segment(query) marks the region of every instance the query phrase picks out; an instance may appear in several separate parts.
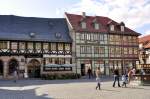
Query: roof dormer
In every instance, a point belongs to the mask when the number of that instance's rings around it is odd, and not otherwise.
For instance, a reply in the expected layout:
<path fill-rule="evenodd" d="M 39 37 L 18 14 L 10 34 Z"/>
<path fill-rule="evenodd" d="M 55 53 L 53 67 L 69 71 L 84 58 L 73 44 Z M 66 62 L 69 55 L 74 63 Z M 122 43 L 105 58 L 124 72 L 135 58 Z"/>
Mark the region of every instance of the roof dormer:
<path fill-rule="evenodd" d="M 110 26 L 110 31 L 114 31 L 114 25 L 112 23 Z"/>
<path fill-rule="evenodd" d="M 107 23 L 109 27 L 110 32 L 111 31 L 114 31 L 115 30 L 115 26 L 113 21 L 111 20 Z"/>
<path fill-rule="evenodd" d="M 86 29 L 86 16 L 85 12 L 82 12 L 82 17 L 80 21 L 80 25 L 82 29 Z"/>
<path fill-rule="evenodd" d="M 86 22 L 82 21 L 84 22 L 79 23 L 81 24 L 81 27 L 82 29 L 86 29 Z"/>
<path fill-rule="evenodd" d="M 121 22 L 120 24 L 120 28 L 121 32 L 124 32 L 125 28 L 125 26 L 124 22 Z"/>
<path fill-rule="evenodd" d="M 95 17 L 92 23 L 94 29 L 98 30 L 100 25 L 99 26 L 98 19 Z"/>

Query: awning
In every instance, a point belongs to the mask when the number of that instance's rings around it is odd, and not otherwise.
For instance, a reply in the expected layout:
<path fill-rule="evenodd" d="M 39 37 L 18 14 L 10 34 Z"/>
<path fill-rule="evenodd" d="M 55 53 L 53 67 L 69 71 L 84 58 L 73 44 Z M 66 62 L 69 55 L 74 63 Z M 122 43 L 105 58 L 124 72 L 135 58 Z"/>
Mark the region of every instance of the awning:
<path fill-rule="evenodd" d="M 60 64 L 62 65 L 58 64 L 47 64 L 43 67 L 71 67 L 75 65 L 73 64 Z"/>
<path fill-rule="evenodd" d="M 60 67 L 60 65 L 58 64 L 47 64 L 43 67 Z"/>
<path fill-rule="evenodd" d="M 60 66 L 67 67 L 71 67 L 75 65 L 73 64 L 63 64 Z"/>

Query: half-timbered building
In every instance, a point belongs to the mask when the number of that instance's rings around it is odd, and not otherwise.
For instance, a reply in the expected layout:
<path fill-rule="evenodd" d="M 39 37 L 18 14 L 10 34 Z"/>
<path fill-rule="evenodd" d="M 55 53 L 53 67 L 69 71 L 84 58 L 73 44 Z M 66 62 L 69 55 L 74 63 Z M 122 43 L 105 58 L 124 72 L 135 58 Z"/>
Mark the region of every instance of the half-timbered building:
<path fill-rule="evenodd" d="M 49 64 L 71 64 L 72 61 L 71 56 L 72 52 L 71 51 L 71 43 L 72 41 L 69 35 L 69 31 L 66 20 L 63 18 L 42 18 L 28 17 L 24 17 L 9 15 L 0 15 L 0 76 L 6 78 L 11 78 L 15 70 L 21 74 L 22 72 L 28 76 L 29 77 L 39 77 L 43 72 L 44 74 L 43 67 L 44 65 Z"/>
<path fill-rule="evenodd" d="M 84 13 L 84 11 L 82 15 L 77 15 L 73 14 L 65 13 L 67 21 L 69 26 L 70 34 L 73 40 L 72 47 L 73 59 L 73 63 L 76 64 L 76 72 L 79 73 L 84 76 L 87 72 L 88 68 L 91 68 L 93 73 L 95 72 L 96 67 L 100 67 L 101 69 L 102 74 L 111 75 L 114 68 L 118 67 L 120 71 L 120 73 L 123 73 L 125 67 L 135 67 L 136 63 L 139 59 L 138 58 L 138 37 L 140 34 L 126 27 L 124 23 L 123 22 L 119 23 L 118 23 L 111 19 L 107 17 L 97 16 L 88 16 Z"/>
<path fill-rule="evenodd" d="M 139 55 L 140 63 L 143 64 L 150 64 L 150 35 L 145 35 L 147 36 L 140 37 L 139 40 L 139 49 L 140 47 L 139 51 L 140 51 Z"/>

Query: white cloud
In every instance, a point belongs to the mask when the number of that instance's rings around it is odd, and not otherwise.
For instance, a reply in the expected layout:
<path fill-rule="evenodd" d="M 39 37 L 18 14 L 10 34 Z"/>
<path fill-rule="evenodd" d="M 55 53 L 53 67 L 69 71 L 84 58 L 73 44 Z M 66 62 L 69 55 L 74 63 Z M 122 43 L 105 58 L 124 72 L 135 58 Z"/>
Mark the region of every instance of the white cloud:
<path fill-rule="evenodd" d="M 66 12 L 67 11 L 71 13 L 81 14 L 83 11 L 88 13 L 88 15 L 95 15 L 106 16 L 111 18 L 118 22 L 124 21 L 126 25 L 127 26 L 133 29 L 141 27 L 146 24 L 150 24 L 150 17 L 149 19 L 150 13 L 150 1 L 148 0 L 103 0 L 105 1 L 99 0 L 81 0 L 79 3 L 72 5 L 68 8 L 66 8 Z"/>
<path fill-rule="evenodd" d="M 145 34 L 148 35 L 150 35 L 150 30 L 147 30 Z"/>
<path fill-rule="evenodd" d="M 148 30 L 145 32 L 146 33 L 138 37 L 143 37 L 149 35 L 150 35 L 150 30 Z"/>

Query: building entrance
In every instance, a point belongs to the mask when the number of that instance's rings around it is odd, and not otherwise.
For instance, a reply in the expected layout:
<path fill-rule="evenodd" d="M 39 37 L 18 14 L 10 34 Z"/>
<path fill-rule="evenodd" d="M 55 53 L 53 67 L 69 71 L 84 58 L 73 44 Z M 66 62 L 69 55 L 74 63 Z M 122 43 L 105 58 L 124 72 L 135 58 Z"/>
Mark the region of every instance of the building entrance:
<path fill-rule="evenodd" d="M 4 61 L 0 60 L 0 76 L 3 75 L 3 62 Z"/>
<path fill-rule="evenodd" d="M 41 65 L 39 61 L 35 59 L 32 59 L 28 64 L 28 74 L 29 78 L 40 78 L 40 67 Z"/>
<path fill-rule="evenodd" d="M 15 59 L 11 59 L 8 64 L 9 68 L 8 71 L 9 69 L 9 75 L 13 75 L 13 74 L 15 70 L 18 71 L 19 64 L 17 60 Z"/>
<path fill-rule="evenodd" d="M 85 64 L 81 64 L 81 76 L 85 76 Z"/>

